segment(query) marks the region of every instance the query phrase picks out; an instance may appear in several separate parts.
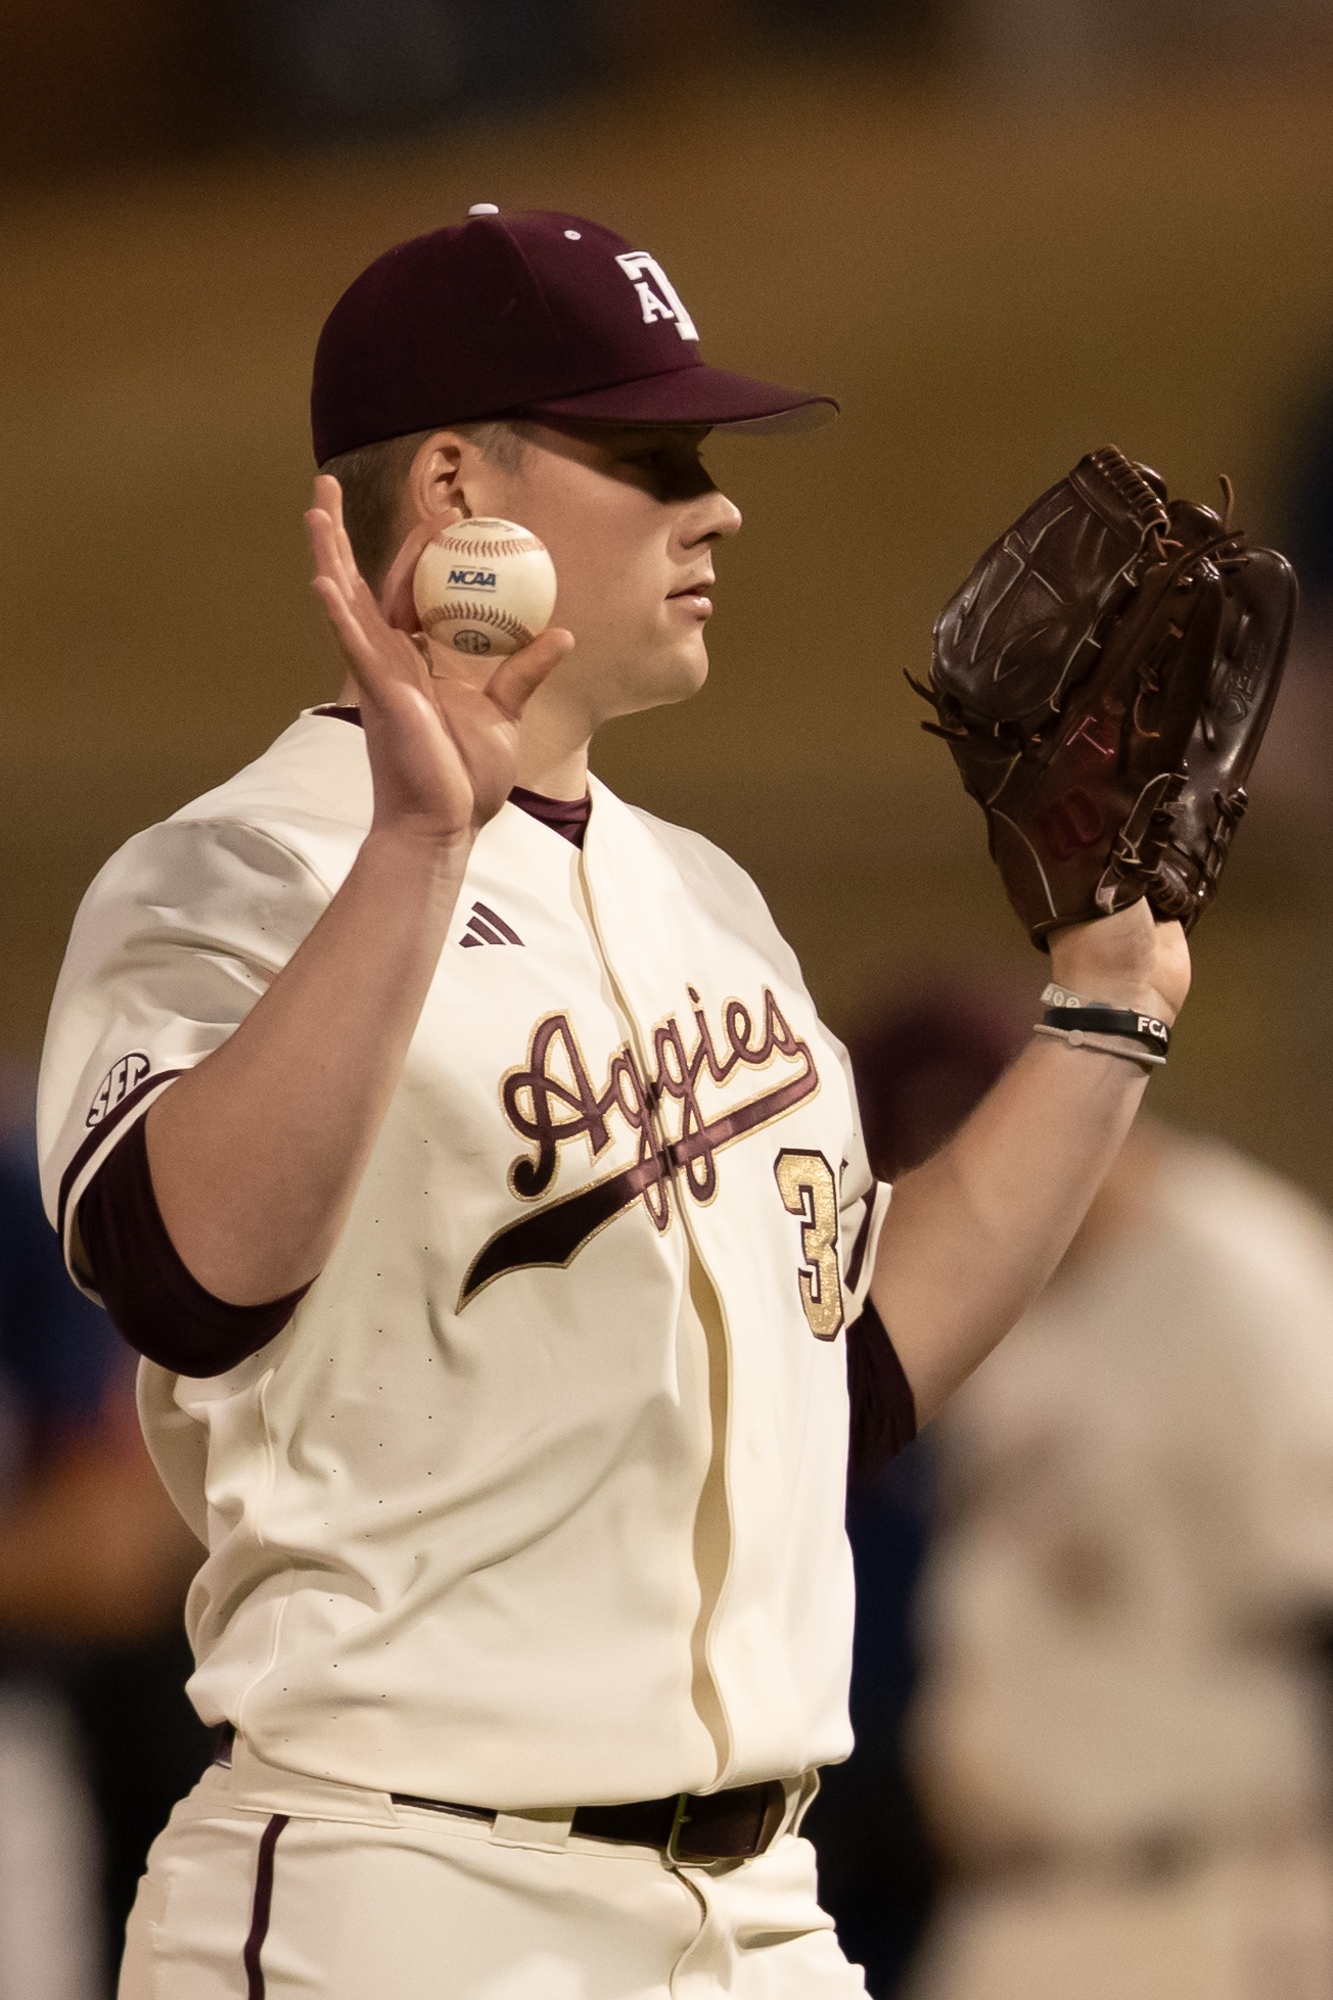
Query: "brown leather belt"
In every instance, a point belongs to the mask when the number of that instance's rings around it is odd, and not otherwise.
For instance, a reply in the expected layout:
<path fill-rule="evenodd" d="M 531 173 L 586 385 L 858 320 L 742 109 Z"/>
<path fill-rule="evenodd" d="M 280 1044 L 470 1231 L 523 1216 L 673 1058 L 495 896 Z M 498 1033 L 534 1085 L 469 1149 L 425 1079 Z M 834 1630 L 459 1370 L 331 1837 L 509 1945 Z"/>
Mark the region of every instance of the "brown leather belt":
<path fill-rule="evenodd" d="M 748 1859 L 767 1851 L 786 1818 L 787 1794 L 784 1782 L 775 1779 L 709 1794 L 678 1794 L 658 1799 L 613 1805 L 579 1806 L 572 1816 L 571 1833 L 581 1836 L 662 1849 L 671 1860 L 689 1864 Z M 493 1824 L 499 1810 L 407 1794 L 391 1793 L 393 1802 Z M 234 1732 L 228 1724 L 217 1732 L 216 1762 L 230 1764 Z"/>

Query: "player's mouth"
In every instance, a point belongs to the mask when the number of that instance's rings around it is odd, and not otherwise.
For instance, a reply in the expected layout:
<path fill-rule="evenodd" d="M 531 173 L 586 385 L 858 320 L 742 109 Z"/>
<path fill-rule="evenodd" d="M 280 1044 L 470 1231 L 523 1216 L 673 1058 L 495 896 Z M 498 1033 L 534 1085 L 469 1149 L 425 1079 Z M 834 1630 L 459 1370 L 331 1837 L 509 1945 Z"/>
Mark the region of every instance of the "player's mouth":
<path fill-rule="evenodd" d="M 698 618 L 705 619 L 712 615 L 713 603 L 707 591 L 715 585 L 715 579 L 711 574 L 695 581 L 668 595 L 667 601 L 680 604 Z"/>

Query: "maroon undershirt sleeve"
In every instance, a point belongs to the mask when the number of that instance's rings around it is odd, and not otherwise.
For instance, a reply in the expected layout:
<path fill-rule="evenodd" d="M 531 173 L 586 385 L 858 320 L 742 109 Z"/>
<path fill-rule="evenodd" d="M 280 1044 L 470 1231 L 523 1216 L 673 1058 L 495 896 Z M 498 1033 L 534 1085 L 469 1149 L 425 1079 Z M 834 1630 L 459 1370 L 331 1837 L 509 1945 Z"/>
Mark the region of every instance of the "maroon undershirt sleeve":
<path fill-rule="evenodd" d="M 915 1398 L 894 1346 L 873 1304 L 868 1299 L 859 1318 L 847 1329 L 847 1359 L 850 1409 L 849 1484 L 854 1492 L 870 1486 L 889 1463 L 917 1434 Z"/>
<path fill-rule="evenodd" d="M 100 1166 L 79 1202 L 78 1228 L 92 1277 L 113 1322 L 132 1347 L 164 1368 L 185 1377 L 208 1377 L 224 1372 L 263 1347 L 285 1327 L 308 1286 L 270 1303 L 239 1307 L 217 1299 L 196 1281 L 177 1253 L 160 1214 L 147 1158 L 145 1122 L 141 1117 Z"/>

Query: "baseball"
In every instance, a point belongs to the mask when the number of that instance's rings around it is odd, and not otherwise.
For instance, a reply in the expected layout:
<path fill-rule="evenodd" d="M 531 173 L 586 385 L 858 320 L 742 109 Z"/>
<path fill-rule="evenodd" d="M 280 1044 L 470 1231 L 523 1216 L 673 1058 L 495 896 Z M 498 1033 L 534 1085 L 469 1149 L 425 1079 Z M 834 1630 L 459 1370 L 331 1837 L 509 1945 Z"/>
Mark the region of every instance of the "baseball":
<path fill-rule="evenodd" d="M 558 589 L 554 567 L 544 544 L 520 524 L 496 517 L 463 520 L 441 531 L 423 550 L 414 573 L 414 599 L 422 630 L 432 639 L 470 656 L 508 655 L 531 643 L 550 621 Z"/>

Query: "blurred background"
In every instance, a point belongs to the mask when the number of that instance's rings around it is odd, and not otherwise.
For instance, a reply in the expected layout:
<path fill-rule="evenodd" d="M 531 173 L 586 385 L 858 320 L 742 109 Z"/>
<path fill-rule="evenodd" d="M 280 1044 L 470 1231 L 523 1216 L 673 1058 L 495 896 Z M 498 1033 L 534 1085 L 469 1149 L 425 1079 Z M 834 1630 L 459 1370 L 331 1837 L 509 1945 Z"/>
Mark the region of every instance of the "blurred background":
<path fill-rule="evenodd" d="M 462 217 L 474 201 L 585 212 L 651 247 L 688 303 L 708 360 L 837 394 L 843 421 L 792 441 L 716 438 L 707 455 L 748 522 L 721 562 L 709 689 L 688 708 L 620 723 L 598 744 L 596 768 L 622 795 L 717 838 L 759 880 L 831 1026 L 865 1049 L 923 995 L 1025 1015 L 1044 976 L 986 862 L 982 824 L 901 676 L 927 666 L 932 618 L 994 533 L 1087 450 L 1112 441 L 1198 500 L 1231 475 L 1245 528 L 1294 554 L 1305 596 L 1292 665 L 1220 904 L 1197 935 L 1195 992 L 1153 1109 L 1333 1202 L 1329 764 L 1333 724 L 1333 3 L 1315 0 L 772 0 L 119 0 L 0 0 L 0 940 L 0 1043 L 20 1077 L 34 1065 L 69 924 L 83 888 L 116 845 L 256 755 L 301 707 L 333 697 L 341 677 L 305 584 L 308 365 L 321 321 L 344 286 L 388 243 Z M 909 1607 L 918 1574 L 945 1557 L 968 1467 L 985 1459 L 976 1419 L 855 1504 L 868 1617 L 858 1644 L 859 1727 L 867 1745 L 858 1852 L 826 1865 L 878 1994 L 891 1992 L 933 1896 L 975 1861 L 950 1842 L 937 1755 L 902 1751 L 900 1721 L 949 1621 Z M 70 1693 L 72 1668 L 22 1639 L 9 1684 L 63 1704 L 66 1771 L 94 1768 L 96 1724 Z M 49 1463 L 35 1429 L 4 1429 L 0 1543 Z M 170 1526 L 144 1555 L 144 1633 L 172 1631 Z M 2 1589 L 0 1626 L 21 1634 L 60 1617 Z M 96 1990 L 34 1982 L 0 1969 L 0 2000 Z M 108 1733 L 145 1757 L 168 1725 L 149 1718 Z M 82 1854 L 96 1852 L 98 1801 L 85 1781 Z M 1305 1605 L 1298 1643 L 1316 1659 L 1318 1616 Z M 1253 1994 L 1305 1993 L 1287 1973 Z"/>

